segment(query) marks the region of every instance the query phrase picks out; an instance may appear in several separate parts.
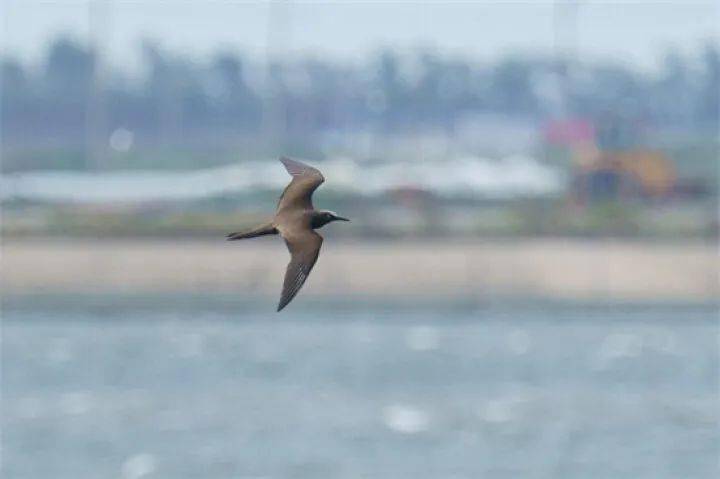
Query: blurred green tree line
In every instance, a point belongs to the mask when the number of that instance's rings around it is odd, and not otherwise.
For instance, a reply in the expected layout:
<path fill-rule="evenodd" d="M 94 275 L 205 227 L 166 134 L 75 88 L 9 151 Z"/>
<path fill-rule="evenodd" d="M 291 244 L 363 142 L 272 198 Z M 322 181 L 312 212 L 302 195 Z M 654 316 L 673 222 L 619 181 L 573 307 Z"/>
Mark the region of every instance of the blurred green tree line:
<path fill-rule="evenodd" d="M 357 65 L 310 57 L 263 64 L 235 52 L 219 52 L 201 63 L 146 42 L 142 47 L 143 71 L 133 75 L 101 59 L 88 46 L 63 36 L 50 43 L 42 63 L 27 66 L 10 56 L 2 57 L 1 108 L 4 148 L 16 154 L 6 155 L 5 172 L 38 167 L 57 167 L 65 161 L 80 169 L 89 166 L 83 160 L 89 135 L 105 142 L 118 128 L 131 132 L 136 146 L 191 148 L 196 145 L 221 147 L 242 138 L 256 138 L 268 130 L 295 139 L 330 131 L 365 131 L 387 133 L 433 129 L 450 132 L 467 117 L 486 114 L 537 121 L 561 115 L 601 120 L 610 114 L 630 118 L 636 123 L 711 138 L 717 136 L 720 99 L 720 50 L 714 42 L 699 46 L 693 57 L 669 50 L 659 71 L 642 71 L 622 62 L 565 61 L 537 56 L 511 55 L 492 63 L 460 58 L 425 50 L 408 55 L 386 50 Z M 64 150 L 50 159 L 32 157 L 23 153 L 35 149 Z"/>

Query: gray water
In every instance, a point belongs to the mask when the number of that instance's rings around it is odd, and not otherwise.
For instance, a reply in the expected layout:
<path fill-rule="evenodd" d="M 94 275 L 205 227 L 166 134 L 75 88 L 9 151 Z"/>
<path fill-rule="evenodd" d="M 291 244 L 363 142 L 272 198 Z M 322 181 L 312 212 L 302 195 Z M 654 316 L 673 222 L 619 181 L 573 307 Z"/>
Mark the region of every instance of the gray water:
<path fill-rule="evenodd" d="M 719 327 L 713 308 L 535 308 L 401 312 L 365 306 L 357 311 L 274 314 L 217 312 L 207 313 L 190 309 L 86 311 L 23 308 L 5 313 L 3 328 L 3 477 L 19 479 L 148 478 L 528 478 L 718 478 L 718 335 Z"/>

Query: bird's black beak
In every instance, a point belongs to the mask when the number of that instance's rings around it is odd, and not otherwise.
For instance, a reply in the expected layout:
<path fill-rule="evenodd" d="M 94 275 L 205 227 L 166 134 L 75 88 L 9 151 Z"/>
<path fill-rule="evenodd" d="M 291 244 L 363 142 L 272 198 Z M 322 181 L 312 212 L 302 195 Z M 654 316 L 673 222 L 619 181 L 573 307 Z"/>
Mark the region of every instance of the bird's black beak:
<path fill-rule="evenodd" d="M 333 219 L 343 221 L 350 222 L 350 219 L 344 217 L 338 216 L 337 215 L 333 217 L 335 218 Z"/>

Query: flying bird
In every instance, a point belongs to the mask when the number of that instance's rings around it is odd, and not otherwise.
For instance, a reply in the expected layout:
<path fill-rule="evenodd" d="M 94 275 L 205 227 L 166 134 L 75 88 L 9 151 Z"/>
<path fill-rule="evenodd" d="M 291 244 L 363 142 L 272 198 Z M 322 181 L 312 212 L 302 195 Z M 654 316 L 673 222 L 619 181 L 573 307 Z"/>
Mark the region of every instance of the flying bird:
<path fill-rule="evenodd" d="M 324 181 L 324 177 L 319 170 L 296 160 L 280 157 L 281 161 L 292 178 L 280 197 L 274 218 L 269 222 L 247 231 L 228 234 L 227 240 L 238 240 L 267 235 L 282 235 L 291 256 L 286 272 L 281 297 L 276 311 L 281 311 L 296 295 L 305 282 L 318 258 L 323 239 L 315 230 L 333 221 L 351 221 L 331 211 L 315 209 L 312 202 L 312 194 Z"/>

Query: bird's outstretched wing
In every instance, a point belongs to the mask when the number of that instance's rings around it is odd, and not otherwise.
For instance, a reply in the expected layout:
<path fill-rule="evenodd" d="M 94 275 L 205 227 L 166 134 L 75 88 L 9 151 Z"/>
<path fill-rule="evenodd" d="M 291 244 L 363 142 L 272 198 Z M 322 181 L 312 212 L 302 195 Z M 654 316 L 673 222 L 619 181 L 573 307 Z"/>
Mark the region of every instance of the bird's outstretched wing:
<path fill-rule="evenodd" d="M 312 194 L 324 181 L 324 177 L 317 169 L 298 161 L 290 159 L 282 156 L 280 160 L 293 178 L 282 194 L 278 204 L 278 211 L 287 207 L 294 207 L 306 209 L 308 208 L 312 209 Z"/>
<path fill-rule="evenodd" d="M 301 288 L 309 275 L 318 257 L 323 240 L 323 238 L 312 230 L 308 229 L 301 232 L 290 237 L 284 237 L 286 244 L 291 255 L 291 259 L 287 267 L 284 281 L 282 294 L 277 311 L 282 310 L 295 296 Z"/>

